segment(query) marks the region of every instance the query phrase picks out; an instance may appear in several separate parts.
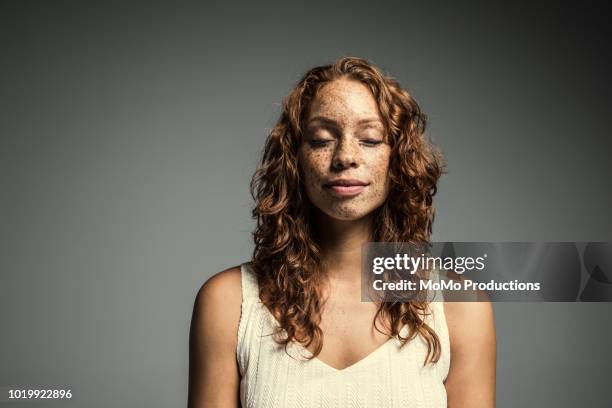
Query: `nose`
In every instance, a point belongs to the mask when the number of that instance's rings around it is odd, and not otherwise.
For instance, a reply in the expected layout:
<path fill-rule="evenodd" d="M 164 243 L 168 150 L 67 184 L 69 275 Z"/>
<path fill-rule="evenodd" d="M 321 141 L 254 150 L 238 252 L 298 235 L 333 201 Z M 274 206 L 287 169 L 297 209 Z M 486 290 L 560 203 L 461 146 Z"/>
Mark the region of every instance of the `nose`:
<path fill-rule="evenodd" d="M 334 170 L 341 170 L 352 167 L 358 167 L 358 147 L 353 143 L 352 139 L 348 138 L 342 137 L 336 147 L 332 161 L 332 166 Z"/>

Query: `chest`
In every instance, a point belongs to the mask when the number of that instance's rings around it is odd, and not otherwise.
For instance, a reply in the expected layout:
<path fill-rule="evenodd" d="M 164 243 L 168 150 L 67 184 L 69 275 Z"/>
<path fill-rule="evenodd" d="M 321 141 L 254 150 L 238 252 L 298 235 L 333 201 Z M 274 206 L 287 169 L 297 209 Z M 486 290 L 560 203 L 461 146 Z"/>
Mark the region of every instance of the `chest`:
<path fill-rule="evenodd" d="M 321 355 L 311 360 L 302 359 L 305 350 L 290 342 L 287 350 L 277 345 L 269 334 L 276 323 L 269 313 L 261 308 L 264 324 L 249 325 L 239 346 L 240 364 L 242 372 L 241 383 L 241 400 L 244 407 L 289 407 L 293 406 L 332 407 L 352 406 L 357 407 L 446 407 L 446 392 L 437 365 L 422 366 L 427 348 L 418 338 L 400 348 L 398 339 L 387 340 L 373 351 L 360 349 L 369 354 L 355 361 L 360 355 L 349 355 L 348 352 L 360 353 L 359 343 L 328 334 Z M 367 308 L 361 311 L 370 313 L 370 327 L 374 312 Z M 333 354 L 339 349 L 341 357 L 336 359 Z M 331 313 L 327 325 L 333 322 Z M 340 311 L 338 316 L 348 316 Z M 338 366 L 333 366 L 334 362 L 339 362 Z M 341 330 L 343 324 L 335 330 Z"/>
<path fill-rule="evenodd" d="M 378 331 L 374 325 L 374 321 L 379 306 L 371 302 L 364 302 L 356 301 L 354 297 L 344 296 L 337 296 L 327 302 L 322 312 L 320 327 L 323 333 L 323 346 L 317 357 L 320 361 L 332 367 L 340 370 L 353 365 L 366 358 L 388 342 L 390 338 L 386 333 L 388 327 L 378 318 L 377 323 Z M 315 348 L 311 346 L 308 350 L 313 353 Z"/>

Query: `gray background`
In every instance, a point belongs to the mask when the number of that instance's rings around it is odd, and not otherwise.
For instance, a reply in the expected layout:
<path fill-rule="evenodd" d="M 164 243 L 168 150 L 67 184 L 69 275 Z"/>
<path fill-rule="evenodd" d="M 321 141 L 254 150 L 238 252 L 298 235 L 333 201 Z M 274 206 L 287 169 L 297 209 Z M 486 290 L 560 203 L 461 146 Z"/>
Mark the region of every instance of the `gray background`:
<path fill-rule="evenodd" d="M 251 248 L 249 179 L 256 165 L 267 131 L 277 119 L 280 101 L 306 69 L 348 54 L 366 57 L 397 78 L 415 97 L 430 118 L 429 136 L 445 151 L 449 170 L 440 183 L 433 240 L 446 241 L 612 241 L 610 135 L 611 80 L 609 14 L 596 4 L 431 5 L 420 2 L 321 4 L 313 2 L 288 3 L 157 4 L 3 1 L 0 6 L 1 85 L 0 146 L 0 270 L 0 387 L 70 387 L 74 400 L 60 404 L 18 402 L 6 406 L 158 407 L 185 406 L 187 394 L 188 332 L 194 296 L 203 282 L 214 273 L 249 259 Z M 612 407 L 610 303 L 580 304 L 495 304 L 498 344 L 498 407 Z"/>

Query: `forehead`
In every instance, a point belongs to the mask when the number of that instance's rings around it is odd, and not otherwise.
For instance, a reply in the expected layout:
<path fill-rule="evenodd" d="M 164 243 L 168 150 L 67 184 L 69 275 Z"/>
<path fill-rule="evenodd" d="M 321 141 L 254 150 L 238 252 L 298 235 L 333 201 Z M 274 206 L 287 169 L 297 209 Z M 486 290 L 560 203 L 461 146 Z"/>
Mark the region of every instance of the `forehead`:
<path fill-rule="evenodd" d="M 380 118 L 378 107 L 375 99 L 369 87 L 358 81 L 343 78 L 324 84 L 318 91 L 309 108 L 309 119 L 315 116 L 323 116 L 335 120 L 339 122 L 348 124 L 364 118 Z"/>

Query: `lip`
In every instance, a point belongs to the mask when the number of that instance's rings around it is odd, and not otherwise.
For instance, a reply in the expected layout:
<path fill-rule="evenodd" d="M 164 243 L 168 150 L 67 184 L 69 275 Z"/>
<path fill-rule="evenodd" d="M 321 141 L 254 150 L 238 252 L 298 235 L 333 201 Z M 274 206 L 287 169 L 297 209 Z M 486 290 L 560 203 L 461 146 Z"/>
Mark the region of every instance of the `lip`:
<path fill-rule="evenodd" d="M 365 186 L 369 184 L 369 183 L 356 179 L 355 179 L 336 178 L 338 179 L 332 179 L 324 185 L 329 186 Z"/>
<path fill-rule="evenodd" d="M 328 189 L 338 196 L 347 197 L 354 196 L 359 194 L 366 188 L 369 183 L 364 182 L 360 180 L 354 179 L 334 179 L 325 184 L 324 187 Z"/>

